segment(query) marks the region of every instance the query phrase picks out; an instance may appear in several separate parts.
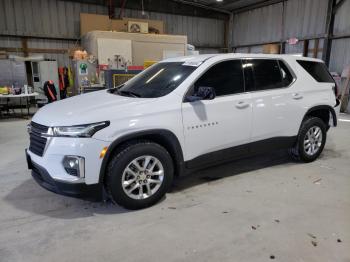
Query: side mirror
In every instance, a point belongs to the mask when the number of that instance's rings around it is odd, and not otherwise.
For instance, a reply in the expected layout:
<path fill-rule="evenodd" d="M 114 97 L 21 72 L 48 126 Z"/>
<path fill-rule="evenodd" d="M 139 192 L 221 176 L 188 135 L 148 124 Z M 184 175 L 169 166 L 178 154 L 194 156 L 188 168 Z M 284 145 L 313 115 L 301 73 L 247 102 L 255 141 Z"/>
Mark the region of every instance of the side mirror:
<path fill-rule="evenodd" d="M 193 102 L 201 100 L 212 100 L 217 96 L 213 87 L 209 87 L 201 86 L 197 88 L 197 90 L 192 94 L 194 95 L 188 96 L 185 98 L 186 102 Z"/>

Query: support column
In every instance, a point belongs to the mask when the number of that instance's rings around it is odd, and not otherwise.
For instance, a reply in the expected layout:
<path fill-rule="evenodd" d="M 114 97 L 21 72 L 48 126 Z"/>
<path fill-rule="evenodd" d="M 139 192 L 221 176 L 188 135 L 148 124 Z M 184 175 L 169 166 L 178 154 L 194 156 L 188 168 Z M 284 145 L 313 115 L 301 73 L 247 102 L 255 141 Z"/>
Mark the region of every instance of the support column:
<path fill-rule="evenodd" d="M 322 58 L 325 62 L 327 66 L 329 66 L 330 60 L 332 42 L 332 38 L 334 29 L 334 22 L 336 6 L 337 5 L 336 0 L 328 0 L 328 5 L 326 21 L 326 29 L 325 36 L 326 36 L 324 41 Z"/>
<path fill-rule="evenodd" d="M 233 52 L 233 32 L 234 34 L 233 29 L 234 15 L 232 12 L 229 17 L 229 20 L 226 22 L 225 29 L 227 28 L 227 31 L 225 33 L 225 44 L 227 47 L 228 48 L 227 51 L 229 53 Z"/>

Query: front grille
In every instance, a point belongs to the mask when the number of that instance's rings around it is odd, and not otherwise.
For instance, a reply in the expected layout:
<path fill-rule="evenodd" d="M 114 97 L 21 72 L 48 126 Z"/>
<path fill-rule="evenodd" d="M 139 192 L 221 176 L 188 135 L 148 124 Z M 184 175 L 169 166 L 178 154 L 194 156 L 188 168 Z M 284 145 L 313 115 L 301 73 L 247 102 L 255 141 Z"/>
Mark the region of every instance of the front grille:
<path fill-rule="evenodd" d="M 29 150 L 35 154 L 39 156 L 43 156 L 43 155 L 47 140 L 47 138 L 42 136 L 43 133 L 47 133 L 49 127 L 41 125 L 34 122 L 31 122 L 30 135 L 30 143 Z"/>

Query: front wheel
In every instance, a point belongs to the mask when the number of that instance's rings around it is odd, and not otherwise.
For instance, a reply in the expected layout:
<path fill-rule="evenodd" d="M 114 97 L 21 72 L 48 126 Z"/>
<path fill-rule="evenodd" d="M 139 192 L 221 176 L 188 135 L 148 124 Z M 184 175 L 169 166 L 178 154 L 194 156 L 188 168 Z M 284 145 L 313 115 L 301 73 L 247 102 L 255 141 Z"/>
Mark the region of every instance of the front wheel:
<path fill-rule="evenodd" d="M 311 162 L 317 159 L 322 152 L 326 142 L 327 128 L 324 122 L 319 118 L 315 117 L 311 117 L 305 119 L 302 124 L 299 132 L 298 139 L 295 146 L 290 149 L 290 155 L 296 160 L 304 162 Z"/>
<path fill-rule="evenodd" d="M 172 159 L 167 150 L 158 144 L 148 141 L 134 141 L 123 146 L 116 154 L 109 163 L 107 172 L 106 185 L 107 191 L 114 202 L 128 209 L 141 209 L 152 205 L 161 199 L 165 194 L 171 185 L 173 178 L 173 164 Z"/>

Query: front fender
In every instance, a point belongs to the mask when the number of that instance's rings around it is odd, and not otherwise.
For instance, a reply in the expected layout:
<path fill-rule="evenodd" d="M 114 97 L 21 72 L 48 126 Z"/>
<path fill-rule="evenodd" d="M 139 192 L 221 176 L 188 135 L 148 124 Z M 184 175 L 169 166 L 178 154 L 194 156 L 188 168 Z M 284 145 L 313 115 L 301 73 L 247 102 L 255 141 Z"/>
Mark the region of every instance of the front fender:
<path fill-rule="evenodd" d="M 99 182 L 103 183 L 109 160 L 114 154 L 120 145 L 128 141 L 139 139 L 146 139 L 151 140 L 165 147 L 173 158 L 175 170 L 175 174 L 178 175 L 184 173 L 184 163 L 183 152 L 179 141 L 175 134 L 168 130 L 164 129 L 152 129 L 150 130 L 138 131 L 128 134 L 122 136 L 113 141 L 109 146 L 107 151 L 102 162 L 99 177 Z"/>

